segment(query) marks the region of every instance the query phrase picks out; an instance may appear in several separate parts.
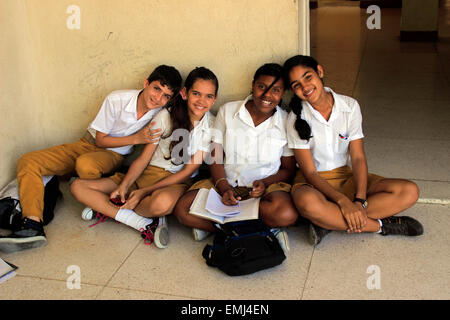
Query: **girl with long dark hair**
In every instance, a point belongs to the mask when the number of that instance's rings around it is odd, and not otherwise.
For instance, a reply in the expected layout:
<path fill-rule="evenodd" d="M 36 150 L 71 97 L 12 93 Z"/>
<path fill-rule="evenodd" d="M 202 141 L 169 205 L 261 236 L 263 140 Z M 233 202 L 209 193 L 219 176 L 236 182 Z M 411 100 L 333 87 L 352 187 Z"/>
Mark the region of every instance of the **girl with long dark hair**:
<path fill-rule="evenodd" d="M 200 231 L 214 232 L 215 229 L 211 221 L 199 218 L 189 213 L 189 209 L 197 193 L 200 188 L 214 188 L 222 197 L 222 202 L 227 205 L 233 205 L 247 197 L 260 198 L 259 207 L 259 216 L 270 228 L 288 227 L 296 222 L 298 215 L 290 196 L 290 182 L 295 172 L 295 162 L 292 151 L 287 147 L 286 128 L 287 113 L 280 107 L 282 98 L 286 88 L 283 76 L 283 69 L 279 64 L 269 63 L 260 67 L 255 73 L 252 83 L 252 94 L 244 100 L 226 103 L 219 109 L 214 126 L 213 143 L 214 148 L 213 156 L 216 161 L 210 165 L 211 179 L 203 180 L 192 186 L 176 205 L 174 213 L 180 222 L 194 229 L 194 238 L 199 240 L 208 234 Z M 276 234 L 283 248 L 288 250 L 287 234 L 278 228 Z"/>
<path fill-rule="evenodd" d="M 313 57 L 298 55 L 287 60 L 284 65 L 286 78 L 294 94 L 290 104 L 291 111 L 287 123 L 289 147 L 294 149 L 294 154 L 299 168 L 291 192 L 295 205 L 302 216 L 310 220 L 310 237 L 312 244 L 317 245 L 324 236 L 332 230 L 342 230 L 350 233 L 361 232 L 377 232 L 383 235 L 395 234 L 410 236 L 416 236 L 423 233 L 423 226 L 416 220 L 408 216 L 394 217 L 394 215 L 412 206 L 418 200 L 419 190 L 415 183 L 402 179 L 388 179 L 368 172 L 367 163 L 363 145 L 362 116 L 358 102 L 353 98 L 338 94 L 329 88 L 325 87 L 323 82 L 324 70 Z M 347 165 L 350 159 L 351 168 Z"/>

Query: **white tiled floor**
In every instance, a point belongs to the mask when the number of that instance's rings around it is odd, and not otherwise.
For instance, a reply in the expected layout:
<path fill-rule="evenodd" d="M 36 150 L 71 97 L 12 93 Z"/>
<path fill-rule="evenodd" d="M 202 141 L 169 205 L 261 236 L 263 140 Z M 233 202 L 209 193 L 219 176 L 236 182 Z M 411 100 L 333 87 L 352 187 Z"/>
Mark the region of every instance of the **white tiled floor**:
<path fill-rule="evenodd" d="M 49 242 L 45 248 L 9 254 L 2 254 L 2 258 L 19 266 L 18 275 L 0 286 L 0 299 L 256 299 L 450 299 L 450 275 L 448 267 L 450 263 L 450 218 L 448 205 L 417 204 L 405 213 L 418 219 L 424 224 L 425 234 L 419 238 L 387 237 L 371 234 L 349 236 L 333 231 L 316 249 L 308 244 L 306 226 L 288 228 L 291 250 L 286 261 L 278 267 L 247 276 L 232 278 L 206 265 L 200 253 L 210 238 L 202 242 L 194 242 L 188 229 L 178 224 L 173 217 L 169 218 L 171 243 L 168 249 L 162 250 L 144 245 L 137 232 L 112 221 L 88 229 L 89 223 L 80 219 L 82 205 L 73 200 L 64 182 L 64 200 L 58 205 L 55 219 L 46 229 Z M 365 145 L 370 171 L 386 176 L 413 179 L 421 187 L 421 198 L 450 199 L 450 160 L 450 32 L 449 13 L 441 7 L 440 43 L 399 43 L 400 9 L 382 9 L 382 29 L 373 31 L 365 27 L 366 12 L 356 6 L 325 6 L 311 11 L 311 31 L 312 53 L 325 68 L 327 84 L 337 92 L 353 96 L 359 100 L 364 118 Z M 66 271 L 70 265 L 79 266 L 81 273 L 81 289 L 68 289 L 66 281 L 71 276 Z M 375 265 L 381 269 L 381 289 L 367 289 L 368 268 Z"/>

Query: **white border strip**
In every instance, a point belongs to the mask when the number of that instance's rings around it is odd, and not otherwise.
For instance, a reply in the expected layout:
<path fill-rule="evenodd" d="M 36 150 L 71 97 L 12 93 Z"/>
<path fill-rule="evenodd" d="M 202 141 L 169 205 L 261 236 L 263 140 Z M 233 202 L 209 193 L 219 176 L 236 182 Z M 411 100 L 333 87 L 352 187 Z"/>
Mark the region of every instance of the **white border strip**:
<path fill-rule="evenodd" d="M 450 199 L 445 199 L 427 198 L 419 198 L 417 202 L 417 203 L 432 204 L 450 205 Z"/>

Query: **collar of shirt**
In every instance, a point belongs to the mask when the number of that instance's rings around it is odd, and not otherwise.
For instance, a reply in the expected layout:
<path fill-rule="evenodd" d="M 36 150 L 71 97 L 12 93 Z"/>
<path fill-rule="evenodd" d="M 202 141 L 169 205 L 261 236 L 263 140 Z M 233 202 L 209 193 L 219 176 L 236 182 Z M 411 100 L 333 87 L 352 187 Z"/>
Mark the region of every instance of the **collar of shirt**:
<path fill-rule="evenodd" d="M 211 119 L 210 117 L 210 113 L 208 110 L 204 115 L 201 120 L 195 123 L 194 122 L 194 126 L 193 130 L 209 130 L 210 126 Z"/>
<path fill-rule="evenodd" d="M 141 90 L 136 92 L 136 93 L 128 103 L 124 109 L 127 112 L 134 113 L 136 116 L 137 118 L 137 102 L 139 94 L 143 91 L 143 89 Z"/>
<path fill-rule="evenodd" d="M 242 103 L 240 107 L 238 109 L 233 116 L 233 118 L 238 117 L 246 124 L 252 127 L 255 127 L 254 124 L 253 120 L 249 112 L 245 106 L 248 101 L 253 99 L 253 95 L 249 95 Z M 269 118 L 268 119 L 270 122 L 270 126 L 271 128 L 276 126 L 277 127 L 282 130 L 284 130 L 283 123 L 281 112 L 278 110 L 282 109 L 278 106 L 276 106 L 275 113 Z"/>
<path fill-rule="evenodd" d="M 332 112 L 328 121 L 326 121 L 320 113 L 311 106 L 311 104 L 305 101 L 302 102 L 305 107 L 305 105 L 307 106 L 310 113 L 320 122 L 327 125 L 336 119 L 341 112 L 351 112 L 350 108 L 345 101 L 330 88 L 328 87 L 324 87 L 325 91 L 329 92 L 333 95 L 334 103 L 332 110 Z"/>

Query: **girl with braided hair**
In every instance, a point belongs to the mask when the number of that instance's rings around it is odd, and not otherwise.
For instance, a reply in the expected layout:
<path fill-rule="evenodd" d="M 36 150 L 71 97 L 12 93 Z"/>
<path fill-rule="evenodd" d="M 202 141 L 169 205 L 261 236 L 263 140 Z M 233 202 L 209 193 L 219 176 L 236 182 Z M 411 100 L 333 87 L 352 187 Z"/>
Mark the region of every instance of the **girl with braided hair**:
<path fill-rule="evenodd" d="M 358 102 L 353 98 L 335 93 L 323 83 L 324 69 L 310 56 L 297 55 L 287 60 L 284 65 L 286 80 L 294 94 L 290 104 L 291 111 L 287 121 L 288 146 L 293 149 L 299 169 L 294 180 L 291 192 L 296 207 L 301 215 L 311 221 L 310 230 L 310 237 L 312 244 L 317 245 L 324 236 L 332 230 L 341 230 L 349 233 L 362 232 L 377 232 L 383 235 L 395 234 L 410 236 L 417 236 L 423 234 L 423 226 L 416 220 L 408 216 L 392 217 L 410 207 L 418 200 L 419 190 L 415 183 L 402 179 L 388 179 L 368 172 L 366 158 L 363 146 L 362 117 Z"/>

